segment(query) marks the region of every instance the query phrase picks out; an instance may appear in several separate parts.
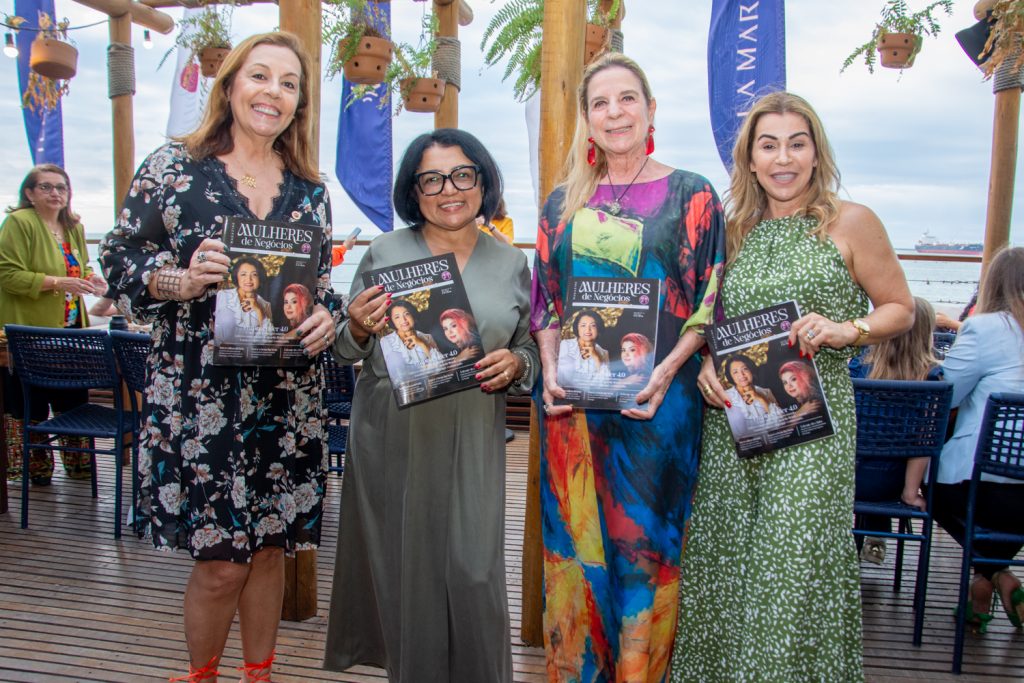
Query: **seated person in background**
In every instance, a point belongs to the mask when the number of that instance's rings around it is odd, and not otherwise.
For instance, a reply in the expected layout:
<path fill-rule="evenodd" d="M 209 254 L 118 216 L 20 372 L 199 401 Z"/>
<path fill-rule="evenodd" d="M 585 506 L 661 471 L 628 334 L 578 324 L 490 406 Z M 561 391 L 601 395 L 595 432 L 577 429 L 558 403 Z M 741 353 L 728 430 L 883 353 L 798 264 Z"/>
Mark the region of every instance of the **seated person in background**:
<path fill-rule="evenodd" d="M 972 296 L 963 309 L 958 319 L 954 320 L 943 313 L 936 313 L 936 327 L 940 330 L 947 330 L 954 333 L 958 332 L 964 320 L 974 313 L 977 304 L 979 292 L 977 287 Z"/>
<path fill-rule="evenodd" d="M 476 222 L 481 231 L 491 235 L 495 238 L 510 245 L 514 245 L 514 228 L 512 218 L 507 215 L 504 200 L 505 199 L 501 198 L 494 216 L 490 222 L 485 221 L 481 215 L 477 217 Z"/>
<path fill-rule="evenodd" d="M 851 377 L 883 380 L 939 380 L 943 378 L 942 369 L 932 352 L 932 336 L 936 315 L 930 302 L 914 296 L 915 320 L 913 327 L 905 333 L 878 343 L 867 350 L 860 364 L 851 363 Z M 890 462 L 858 463 L 857 498 L 882 500 L 894 498 L 899 474 Z M 900 499 L 906 504 L 924 510 L 926 503 L 920 489 L 929 458 L 908 458 L 905 468 Z M 860 558 L 880 565 L 885 555 L 885 542 L 883 538 L 866 537 Z M 889 518 L 868 516 L 862 519 L 859 528 L 880 531 L 890 531 Z M 887 482 L 889 486 L 874 487 L 865 491 L 866 482 Z"/>

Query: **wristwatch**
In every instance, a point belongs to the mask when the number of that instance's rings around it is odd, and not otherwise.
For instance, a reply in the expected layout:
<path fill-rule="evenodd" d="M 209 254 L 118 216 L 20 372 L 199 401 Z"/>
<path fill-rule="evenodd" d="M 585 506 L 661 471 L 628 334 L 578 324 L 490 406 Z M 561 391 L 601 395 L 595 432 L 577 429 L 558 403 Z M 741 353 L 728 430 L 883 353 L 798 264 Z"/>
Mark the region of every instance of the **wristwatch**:
<path fill-rule="evenodd" d="M 864 341 L 867 339 L 871 332 L 869 324 L 865 320 L 858 318 L 850 321 L 853 326 L 855 327 L 859 334 L 857 340 L 855 341 L 855 345 L 863 345 Z"/>

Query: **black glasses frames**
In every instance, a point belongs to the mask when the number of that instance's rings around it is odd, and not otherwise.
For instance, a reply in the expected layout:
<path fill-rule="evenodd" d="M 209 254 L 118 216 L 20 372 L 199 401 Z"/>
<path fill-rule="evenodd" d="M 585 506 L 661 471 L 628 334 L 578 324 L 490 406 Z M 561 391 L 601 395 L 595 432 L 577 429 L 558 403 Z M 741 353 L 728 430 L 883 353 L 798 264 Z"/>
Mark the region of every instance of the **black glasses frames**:
<path fill-rule="evenodd" d="M 417 187 L 424 196 L 433 196 L 439 194 L 443 191 L 445 182 L 449 181 L 456 190 L 465 191 L 476 187 L 479 179 L 480 167 L 475 165 L 464 165 L 453 168 L 449 174 L 444 174 L 437 171 L 428 171 L 414 175 Z"/>

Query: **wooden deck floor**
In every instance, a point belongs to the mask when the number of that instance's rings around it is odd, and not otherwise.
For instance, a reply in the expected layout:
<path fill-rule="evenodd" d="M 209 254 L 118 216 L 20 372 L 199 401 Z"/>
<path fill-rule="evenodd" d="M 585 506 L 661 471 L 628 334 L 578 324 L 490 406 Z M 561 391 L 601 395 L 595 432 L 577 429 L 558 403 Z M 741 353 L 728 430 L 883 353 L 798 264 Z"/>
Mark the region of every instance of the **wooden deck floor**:
<path fill-rule="evenodd" d="M 31 527 L 19 529 L 20 488 L 12 488 L 11 512 L 0 516 L 0 681 L 158 681 L 182 673 L 186 658 L 181 626 L 181 595 L 192 563 L 186 553 L 158 554 L 148 542 L 127 535 L 118 543 L 112 539 L 112 472 L 108 459 L 102 472 L 100 499 L 90 499 L 87 482 L 70 482 L 58 474 L 52 487 L 32 490 Z M 934 553 L 923 646 L 915 649 L 910 643 L 912 574 L 907 572 L 907 584 L 900 595 L 891 593 L 892 557 L 881 567 L 863 564 L 865 666 L 868 681 L 1021 681 L 1024 674 L 1024 637 L 1000 614 L 986 636 L 969 638 L 963 677 L 948 674 L 953 630 L 950 608 L 954 601 L 960 549 L 942 533 Z M 387 680 L 379 669 L 360 668 L 341 675 L 320 670 L 336 538 L 339 487 L 332 477 L 319 562 L 319 616 L 306 622 L 282 624 L 275 681 L 316 681 L 379 682 Z M 538 683 L 544 680 L 543 650 L 522 645 L 518 639 L 520 608 L 520 550 L 523 528 L 527 440 L 521 432 L 508 448 L 507 544 L 509 597 L 512 611 L 515 682 Z M 225 672 L 240 662 L 240 649 L 235 628 L 225 654 Z M 807 605 L 808 618 L 813 618 L 814 605 Z M 914 550 L 907 561 L 914 564 Z"/>

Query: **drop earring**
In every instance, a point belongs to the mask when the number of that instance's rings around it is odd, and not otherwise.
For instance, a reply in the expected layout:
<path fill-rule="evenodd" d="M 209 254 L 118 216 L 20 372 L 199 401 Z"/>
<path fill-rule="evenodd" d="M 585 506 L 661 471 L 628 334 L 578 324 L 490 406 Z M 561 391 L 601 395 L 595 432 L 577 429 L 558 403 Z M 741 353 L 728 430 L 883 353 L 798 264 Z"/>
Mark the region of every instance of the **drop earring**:
<path fill-rule="evenodd" d="M 649 157 L 653 153 L 655 149 L 655 145 L 653 135 L 655 128 L 652 124 L 649 128 L 647 140 L 646 145 L 646 153 Z"/>
<path fill-rule="evenodd" d="M 590 166 L 594 166 L 596 163 L 596 151 L 594 139 L 593 137 L 588 137 L 587 141 L 589 143 L 587 151 L 587 162 Z"/>

